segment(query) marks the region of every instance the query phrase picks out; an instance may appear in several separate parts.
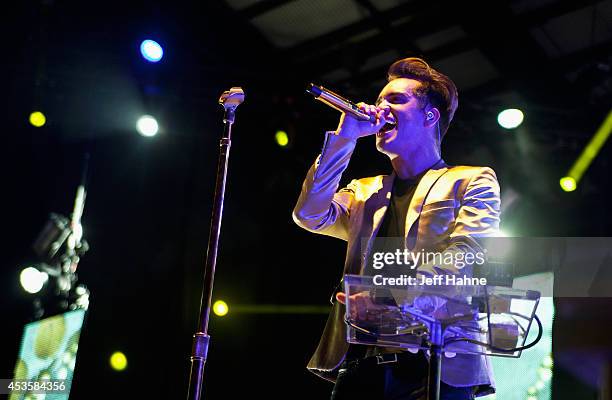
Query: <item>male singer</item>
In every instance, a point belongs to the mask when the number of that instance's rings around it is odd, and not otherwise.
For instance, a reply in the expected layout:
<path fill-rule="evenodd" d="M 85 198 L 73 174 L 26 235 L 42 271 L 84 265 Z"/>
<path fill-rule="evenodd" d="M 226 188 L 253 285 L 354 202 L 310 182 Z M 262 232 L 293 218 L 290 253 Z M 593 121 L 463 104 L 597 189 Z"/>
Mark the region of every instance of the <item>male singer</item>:
<path fill-rule="evenodd" d="M 404 238 L 405 247 L 413 251 L 464 252 L 473 251 L 478 246 L 477 237 L 494 236 L 498 229 L 500 204 L 499 187 L 494 171 L 488 167 L 448 166 L 441 157 L 441 143 L 459 103 L 454 82 L 419 58 L 405 58 L 392 64 L 388 71 L 388 81 L 374 105 L 358 104 L 362 111 L 375 118 L 375 122 L 361 121 L 348 114 L 342 114 L 337 129 L 326 134 L 323 150 L 306 176 L 293 216 L 298 225 L 310 231 L 339 238 L 348 242 L 344 274 L 364 274 L 367 249 L 361 248 L 362 239 L 393 237 Z M 308 365 L 308 369 L 322 377 L 335 382 L 331 400 L 425 399 L 428 359 L 422 351 L 415 353 L 374 346 L 349 345 L 346 341 L 346 328 L 343 320 L 346 295 L 339 291 L 318 346 Z M 493 392 L 493 378 L 489 361 L 485 356 L 448 354 L 442 356 L 441 399 L 470 399 Z M 376 134 L 376 148 L 390 158 L 393 174 L 353 180 L 346 188 L 337 190 L 358 138 Z M 422 264 L 415 269 L 417 276 L 433 276 L 443 274 L 463 274 L 467 272 L 453 265 Z"/>

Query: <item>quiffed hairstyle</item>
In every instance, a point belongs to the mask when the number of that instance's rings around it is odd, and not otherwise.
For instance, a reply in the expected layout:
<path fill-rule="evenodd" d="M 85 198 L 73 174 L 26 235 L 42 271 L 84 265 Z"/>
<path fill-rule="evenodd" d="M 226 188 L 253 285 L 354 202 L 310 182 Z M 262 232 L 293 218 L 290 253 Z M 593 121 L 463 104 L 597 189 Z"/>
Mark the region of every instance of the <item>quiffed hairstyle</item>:
<path fill-rule="evenodd" d="M 398 78 L 407 78 L 416 80 L 421 82 L 421 84 L 414 94 L 421 100 L 425 100 L 438 109 L 440 113 L 440 119 L 439 123 L 442 134 L 445 134 L 453 117 L 458 105 L 458 95 L 456 86 L 450 78 L 430 67 L 422 58 L 411 57 L 399 60 L 395 62 L 389 67 L 388 74 L 388 82 Z"/>

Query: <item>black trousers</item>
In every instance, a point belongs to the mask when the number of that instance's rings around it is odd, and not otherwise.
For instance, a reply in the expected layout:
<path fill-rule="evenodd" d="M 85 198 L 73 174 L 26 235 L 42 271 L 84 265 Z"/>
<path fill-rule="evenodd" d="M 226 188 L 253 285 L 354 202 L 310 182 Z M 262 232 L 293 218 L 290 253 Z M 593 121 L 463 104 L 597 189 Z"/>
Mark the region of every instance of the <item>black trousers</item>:
<path fill-rule="evenodd" d="M 369 362 L 345 365 L 341 368 L 331 395 L 331 400 L 427 400 L 427 381 L 428 361 L 420 351 L 412 357 L 403 357 L 399 362 L 380 364 Z M 474 387 L 454 387 L 441 382 L 440 400 L 463 400 L 474 399 Z"/>

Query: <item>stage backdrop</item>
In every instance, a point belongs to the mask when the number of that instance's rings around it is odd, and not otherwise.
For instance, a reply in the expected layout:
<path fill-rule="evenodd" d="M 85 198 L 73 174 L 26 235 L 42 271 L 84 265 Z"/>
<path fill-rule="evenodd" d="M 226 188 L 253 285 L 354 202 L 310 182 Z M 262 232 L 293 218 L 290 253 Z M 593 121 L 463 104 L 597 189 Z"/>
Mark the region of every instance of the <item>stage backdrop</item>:
<path fill-rule="evenodd" d="M 553 300 L 551 296 L 553 284 L 553 273 L 540 273 L 514 279 L 513 287 L 524 289 L 536 290 L 547 296 L 541 298 L 536 313 L 543 325 L 544 333 L 539 343 L 535 346 L 522 352 L 521 357 L 517 359 L 513 358 L 491 357 L 495 375 L 497 394 L 480 398 L 488 400 L 496 399 L 511 400 L 551 400 L 552 358 L 552 325 L 554 313 Z M 537 335 L 538 329 L 535 320 L 532 325 L 526 343 L 530 343 Z"/>
<path fill-rule="evenodd" d="M 47 379 L 58 379 L 65 380 L 66 393 L 50 393 L 43 397 L 47 400 L 67 400 L 74 372 L 79 339 L 85 316 L 85 310 L 75 310 L 30 323 L 25 326 L 18 358 L 14 374 L 14 379 L 36 381 Z M 31 393 L 12 393 L 9 400 L 25 400 L 39 398 Z"/>

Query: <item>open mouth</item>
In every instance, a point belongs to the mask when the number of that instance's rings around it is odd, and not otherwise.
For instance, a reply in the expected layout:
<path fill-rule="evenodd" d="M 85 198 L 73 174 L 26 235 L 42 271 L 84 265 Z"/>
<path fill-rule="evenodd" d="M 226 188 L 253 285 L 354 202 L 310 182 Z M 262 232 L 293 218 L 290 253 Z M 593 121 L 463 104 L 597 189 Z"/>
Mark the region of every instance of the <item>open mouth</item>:
<path fill-rule="evenodd" d="M 394 122 L 387 122 L 380 130 L 379 132 L 381 133 L 385 133 L 390 131 L 394 129 L 396 127 L 396 123 Z"/>
<path fill-rule="evenodd" d="M 384 124 L 377 134 L 377 136 L 381 137 L 388 133 L 397 127 L 397 124 L 394 118 Z"/>

